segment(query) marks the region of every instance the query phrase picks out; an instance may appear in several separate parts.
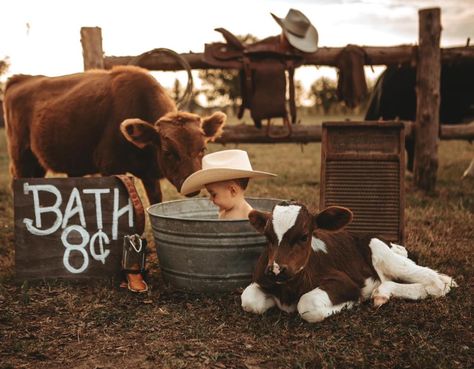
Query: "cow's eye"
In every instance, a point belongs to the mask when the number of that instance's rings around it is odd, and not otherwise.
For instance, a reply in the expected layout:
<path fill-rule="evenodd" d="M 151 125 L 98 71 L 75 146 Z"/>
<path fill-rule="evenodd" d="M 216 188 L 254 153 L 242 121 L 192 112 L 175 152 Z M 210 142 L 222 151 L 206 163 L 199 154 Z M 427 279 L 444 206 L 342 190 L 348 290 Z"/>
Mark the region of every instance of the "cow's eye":
<path fill-rule="evenodd" d="M 309 237 L 306 233 L 305 235 L 301 236 L 299 240 L 300 243 L 306 243 L 308 241 Z"/>

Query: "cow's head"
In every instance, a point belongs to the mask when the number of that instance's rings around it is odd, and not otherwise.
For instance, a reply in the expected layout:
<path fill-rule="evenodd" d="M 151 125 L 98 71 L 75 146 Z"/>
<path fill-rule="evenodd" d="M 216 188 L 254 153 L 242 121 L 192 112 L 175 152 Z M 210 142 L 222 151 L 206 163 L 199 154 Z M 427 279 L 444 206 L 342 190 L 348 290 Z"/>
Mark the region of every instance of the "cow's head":
<path fill-rule="evenodd" d="M 143 148 L 152 145 L 156 148 L 158 166 L 164 175 L 179 191 L 183 182 L 188 176 L 201 168 L 201 161 L 206 149 L 206 144 L 219 136 L 225 123 L 226 117 L 225 113 L 217 112 L 208 117 L 201 119 L 199 115 L 183 112 L 173 112 L 165 115 L 153 125 L 140 119 L 127 119 L 121 123 L 120 130 L 125 138 L 139 148 Z M 188 195 L 192 196 L 198 193 Z"/>
<path fill-rule="evenodd" d="M 317 228 L 328 231 L 338 231 L 352 221 L 352 212 L 346 208 L 333 206 L 327 208 L 319 213 L 312 215 L 304 205 L 293 202 L 284 202 L 275 206 L 272 212 L 251 211 L 249 215 L 250 222 L 257 231 L 265 235 L 268 241 L 267 247 L 268 261 L 265 273 L 270 277 L 274 278 L 276 283 L 283 283 L 297 275 L 306 265 L 313 250 L 311 245 L 313 233 Z"/>

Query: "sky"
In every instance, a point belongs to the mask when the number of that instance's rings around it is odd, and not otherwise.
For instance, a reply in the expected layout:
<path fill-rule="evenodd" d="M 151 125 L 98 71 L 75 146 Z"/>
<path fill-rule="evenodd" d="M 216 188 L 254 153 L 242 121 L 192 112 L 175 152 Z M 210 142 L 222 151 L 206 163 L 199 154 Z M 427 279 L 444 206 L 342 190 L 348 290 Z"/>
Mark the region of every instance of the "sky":
<path fill-rule="evenodd" d="M 221 26 L 238 35 L 252 34 L 260 38 L 278 34 L 281 30 L 269 12 L 283 18 L 291 7 L 303 12 L 317 29 L 319 34 L 319 46 L 336 47 L 351 44 L 374 46 L 393 46 L 401 44 L 416 44 L 418 37 L 418 9 L 440 7 L 443 28 L 441 46 L 464 46 L 468 37 L 474 38 L 474 0 L 265 0 L 32 0 L 0 0 L 0 59 L 8 57 L 11 65 L 8 74 L 1 79 L 17 73 L 55 76 L 83 71 L 82 47 L 80 41 L 80 27 L 101 27 L 104 53 L 108 56 L 137 55 L 149 50 L 160 47 L 169 48 L 177 52 L 202 52 L 206 42 L 223 41 L 222 36 L 213 29 Z M 321 75 L 336 76 L 336 71 L 332 68 L 305 67 L 297 70 L 296 76 L 306 88 Z M 163 85 L 170 87 L 176 76 L 185 81 L 184 73 L 169 72 L 157 74 Z M 381 69 L 377 68 L 374 77 Z"/>

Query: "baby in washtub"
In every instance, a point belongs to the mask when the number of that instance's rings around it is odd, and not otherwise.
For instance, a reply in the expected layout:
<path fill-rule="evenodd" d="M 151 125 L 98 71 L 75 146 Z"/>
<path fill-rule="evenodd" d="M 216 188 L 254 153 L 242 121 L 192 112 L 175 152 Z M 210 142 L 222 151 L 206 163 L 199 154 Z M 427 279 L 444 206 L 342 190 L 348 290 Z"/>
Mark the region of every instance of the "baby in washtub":
<path fill-rule="evenodd" d="M 219 209 L 219 219 L 247 219 L 249 213 L 252 209 L 251 205 L 246 201 L 244 194 L 250 179 L 269 177 L 277 175 L 271 173 L 253 170 L 248 155 L 246 151 L 234 149 L 236 150 L 225 150 L 205 155 L 202 160 L 202 169 L 189 176 L 184 182 L 181 188 L 181 194 L 186 195 L 198 191 L 205 187 L 209 194 L 211 200 Z"/>

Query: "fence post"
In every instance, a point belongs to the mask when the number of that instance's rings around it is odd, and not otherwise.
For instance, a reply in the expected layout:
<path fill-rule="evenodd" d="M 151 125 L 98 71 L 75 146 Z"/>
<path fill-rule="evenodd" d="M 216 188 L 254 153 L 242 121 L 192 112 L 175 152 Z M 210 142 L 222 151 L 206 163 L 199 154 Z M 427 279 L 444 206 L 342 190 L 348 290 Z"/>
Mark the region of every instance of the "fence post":
<path fill-rule="evenodd" d="M 416 84 L 417 106 L 415 129 L 415 149 L 414 172 L 414 182 L 416 187 L 430 193 L 435 190 L 438 165 L 439 118 L 440 96 L 441 53 L 440 52 L 441 16 L 440 8 L 432 8 L 419 10 L 419 42 Z"/>
<path fill-rule="evenodd" d="M 101 28 L 97 27 L 81 27 L 81 42 L 83 50 L 84 70 L 95 69 L 104 69 L 104 55 L 102 47 L 102 41 Z"/>

